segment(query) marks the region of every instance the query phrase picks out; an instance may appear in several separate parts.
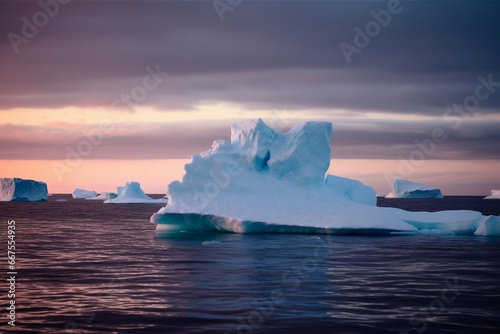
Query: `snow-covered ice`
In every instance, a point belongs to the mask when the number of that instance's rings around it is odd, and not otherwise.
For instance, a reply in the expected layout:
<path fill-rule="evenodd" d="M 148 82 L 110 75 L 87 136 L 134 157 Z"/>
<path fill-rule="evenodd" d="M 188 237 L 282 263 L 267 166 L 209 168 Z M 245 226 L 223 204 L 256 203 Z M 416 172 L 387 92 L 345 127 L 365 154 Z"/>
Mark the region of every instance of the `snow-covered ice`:
<path fill-rule="evenodd" d="M 97 197 L 97 192 L 93 191 L 89 191 L 84 189 L 76 188 L 73 192 L 72 194 L 73 198 L 77 199 L 81 199 L 92 198 Z"/>
<path fill-rule="evenodd" d="M 26 179 L 18 178 L 0 178 L 0 183 L 1 187 L 0 192 L 0 201 L 47 201 L 48 192 L 46 183 L 38 181 Z"/>
<path fill-rule="evenodd" d="M 483 199 L 500 199 L 500 190 L 491 190 L 491 195 L 488 196 Z"/>
<path fill-rule="evenodd" d="M 336 192 L 338 196 L 343 197 L 355 202 L 369 205 L 376 206 L 377 202 L 375 190 L 372 187 L 365 185 L 359 181 L 341 177 L 332 175 L 327 175 L 325 181 L 327 186 L 331 187 L 331 191 Z"/>
<path fill-rule="evenodd" d="M 113 199 L 108 199 L 103 202 L 106 203 L 110 203 L 125 204 L 130 203 L 153 204 L 163 204 L 168 203 L 168 200 L 164 198 L 157 199 L 153 199 L 145 194 L 141 188 L 139 182 L 127 182 L 124 187 L 117 187 L 118 196 Z"/>
<path fill-rule="evenodd" d="M 392 187 L 392 191 L 385 198 L 443 198 L 443 195 L 440 189 L 429 185 L 421 184 L 401 179 L 394 179 Z"/>
<path fill-rule="evenodd" d="M 157 230 L 178 231 L 216 231 L 242 233 L 256 232 L 311 233 L 357 234 L 421 233 L 419 231 L 440 231 L 444 233 L 475 234 L 483 225 L 487 235 L 498 233 L 498 219 L 494 220 L 474 211 L 408 212 L 400 209 L 376 207 L 376 195 L 374 190 L 358 181 L 325 174 L 329 167 L 331 150 L 330 143 L 332 124 L 324 122 L 309 122 L 298 124 L 285 134 L 268 127 L 261 119 L 237 123 L 231 127 L 231 142 L 220 140 L 214 141 L 211 149 L 193 157 L 191 162 L 185 166 L 185 174 L 182 180 L 169 183 L 167 194 L 170 202 L 151 217 L 151 222 L 157 224 Z"/>

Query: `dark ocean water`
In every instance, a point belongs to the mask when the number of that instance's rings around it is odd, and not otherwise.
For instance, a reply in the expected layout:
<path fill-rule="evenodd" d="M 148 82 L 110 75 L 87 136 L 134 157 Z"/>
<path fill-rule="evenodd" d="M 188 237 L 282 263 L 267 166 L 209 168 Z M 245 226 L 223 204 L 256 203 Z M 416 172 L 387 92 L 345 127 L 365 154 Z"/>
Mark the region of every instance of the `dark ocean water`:
<path fill-rule="evenodd" d="M 72 200 L 69 195 L 55 195 L 44 203 L 20 203 L 0 202 L 2 264 L 0 273 L 1 331 L 15 330 L 7 324 L 7 220 L 16 220 L 16 332 L 23 333 L 500 333 L 500 238 L 467 236 L 347 236 L 260 234 L 160 235 L 148 218 L 161 207 L 156 205 L 106 205 L 99 201 Z M 500 201 L 485 201 L 478 197 L 450 197 L 442 200 L 379 200 L 380 206 L 394 206 L 412 210 L 471 209 L 488 214 L 500 214 Z M 56 202 L 63 197 L 68 202 Z"/>

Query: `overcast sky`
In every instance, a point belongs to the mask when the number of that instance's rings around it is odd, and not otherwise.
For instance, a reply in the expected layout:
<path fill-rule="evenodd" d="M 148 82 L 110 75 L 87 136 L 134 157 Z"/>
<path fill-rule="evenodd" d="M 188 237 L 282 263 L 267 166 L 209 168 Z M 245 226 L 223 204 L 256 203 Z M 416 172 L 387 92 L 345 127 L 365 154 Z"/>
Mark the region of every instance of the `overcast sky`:
<path fill-rule="evenodd" d="M 310 119 L 334 122 L 333 159 L 395 159 L 408 156 L 415 147 L 415 140 L 426 140 L 436 128 L 442 128 L 448 138 L 427 159 L 500 160 L 500 1 L 401 1 L 398 5 L 387 1 L 259 1 L 245 0 L 230 7 L 227 1 L 221 0 L 217 11 L 214 1 L 72 1 L 59 5 L 53 17 L 38 13 L 43 10 L 37 1 L 0 1 L 0 128 L 0 157 L 4 160 L 46 160 L 65 159 L 65 145 L 73 147 L 84 138 L 82 131 L 97 131 L 103 119 L 115 125 L 87 159 L 153 159 L 186 158 L 209 148 L 215 138 L 229 139 L 229 125 L 240 119 L 261 117 L 279 128 L 286 129 L 298 122 Z M 146 75 L 159 69 L 160 81 L 149 78 L 146 96 L 139 95 Z M 346 57 L 345 44 L 357 49 Z M 358 28 L 370 39 L 356 38 Z M 122 99 L 124 95 L 132 96 L 128 108 Z M 469 109 L 460 114 L 458 110 L 465 101 Z M 25 25 L 39 24 L 36 34 Z M 54 11 L 54 1 L 47 1 L 50 11 Z M 384 23 L 375 23 L 374 12 Z"/>

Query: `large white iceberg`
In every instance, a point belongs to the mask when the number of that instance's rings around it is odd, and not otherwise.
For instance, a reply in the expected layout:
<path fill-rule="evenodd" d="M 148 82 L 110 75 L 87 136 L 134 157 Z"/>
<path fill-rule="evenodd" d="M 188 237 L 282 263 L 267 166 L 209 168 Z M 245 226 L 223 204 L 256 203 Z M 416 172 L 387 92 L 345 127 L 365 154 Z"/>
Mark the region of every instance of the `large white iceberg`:
<path fill-rule="evenodd" d="M 394 179 L 392 187 L 392 191 L 384 198 L 443 198 L 443 195 L 440 189 L 432 186 L 413 182 L 407 180 L 399 179 Z"/>
<path fill-rule="evenodd" d="M 46 183 L 38 181 L 26 179 L 18 178 L 0 178 L 0 183 L 1 187 L 0 192 L 0 201 L 47 201 L 48 192 Z"/>
<path fill-rule="evenodd" d="M 93 191 L 89 191 L 84 189 L 76 188 L 73 192 L 72 194 L 73 198 L 77 199 L 81 199 L 92 198 L 97 197 L 97 192 Z"/>
<path fill-rule="evenodd" d="M 193 157 L 191 163 L 186 165 L 182 182 L 176 181 L 169 184 L 167 194 L 170 202 L 151 217 L 151 222 L 157 224 L 157 230 L 180 231 L 214 231 L 244 233 L 251 232 L 317 233 L 358 234 L 419 233 L 438 230 L 444 233 L 456 233 L 473 234 L 483 225 L 486 234 L 497 231 L 498 220 L 494 221 L 478 212 L 462 210 L 432 213 L 422 212 L 415 213 L 393 208 L 375 207 L 376 195 L 373 189 L 357 181 L 325 174 L 330 164 L 330 140 L 332 124 L 324 122 L 310 122 L 298 124 L 285 134 L 271 129 L 260 120 L 239 122 L 231 127 L 231 142 L 215 140 L 211 149 Z"/>
<path fill-rule="evenodd" d="M 484 199 L 500 199 L 500 190 L 491 190 L 491 195 L 485 197 Z"/>
<path fill-rule="evenodd" d="M 136 182 L 127 182 L 125 186 L 117 188 L 118 192 L 118 196 L 116 198 L 110 199 L 105 200 L 104 203 L 130 204 L 132 203 L 149 204 L 163 204 L 168 203 L 168 200 L 164 198 L 157 199 L 153 199 L 145 194 L 141 188 L 140 183 Z"/>

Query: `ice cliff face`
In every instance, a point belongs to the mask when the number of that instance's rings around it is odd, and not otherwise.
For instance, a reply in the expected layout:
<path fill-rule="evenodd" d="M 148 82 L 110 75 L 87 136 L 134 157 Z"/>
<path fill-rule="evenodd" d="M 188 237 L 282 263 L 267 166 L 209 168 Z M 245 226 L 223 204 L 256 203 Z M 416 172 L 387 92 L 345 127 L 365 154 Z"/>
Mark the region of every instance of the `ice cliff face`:
<path fill-rule="evenodd" d="M 48 193 L 46 183 L 37 181 L 18 178 L 0 178 L 1 191 L 0 194 L 0 201 L 46 201 Z"/>

